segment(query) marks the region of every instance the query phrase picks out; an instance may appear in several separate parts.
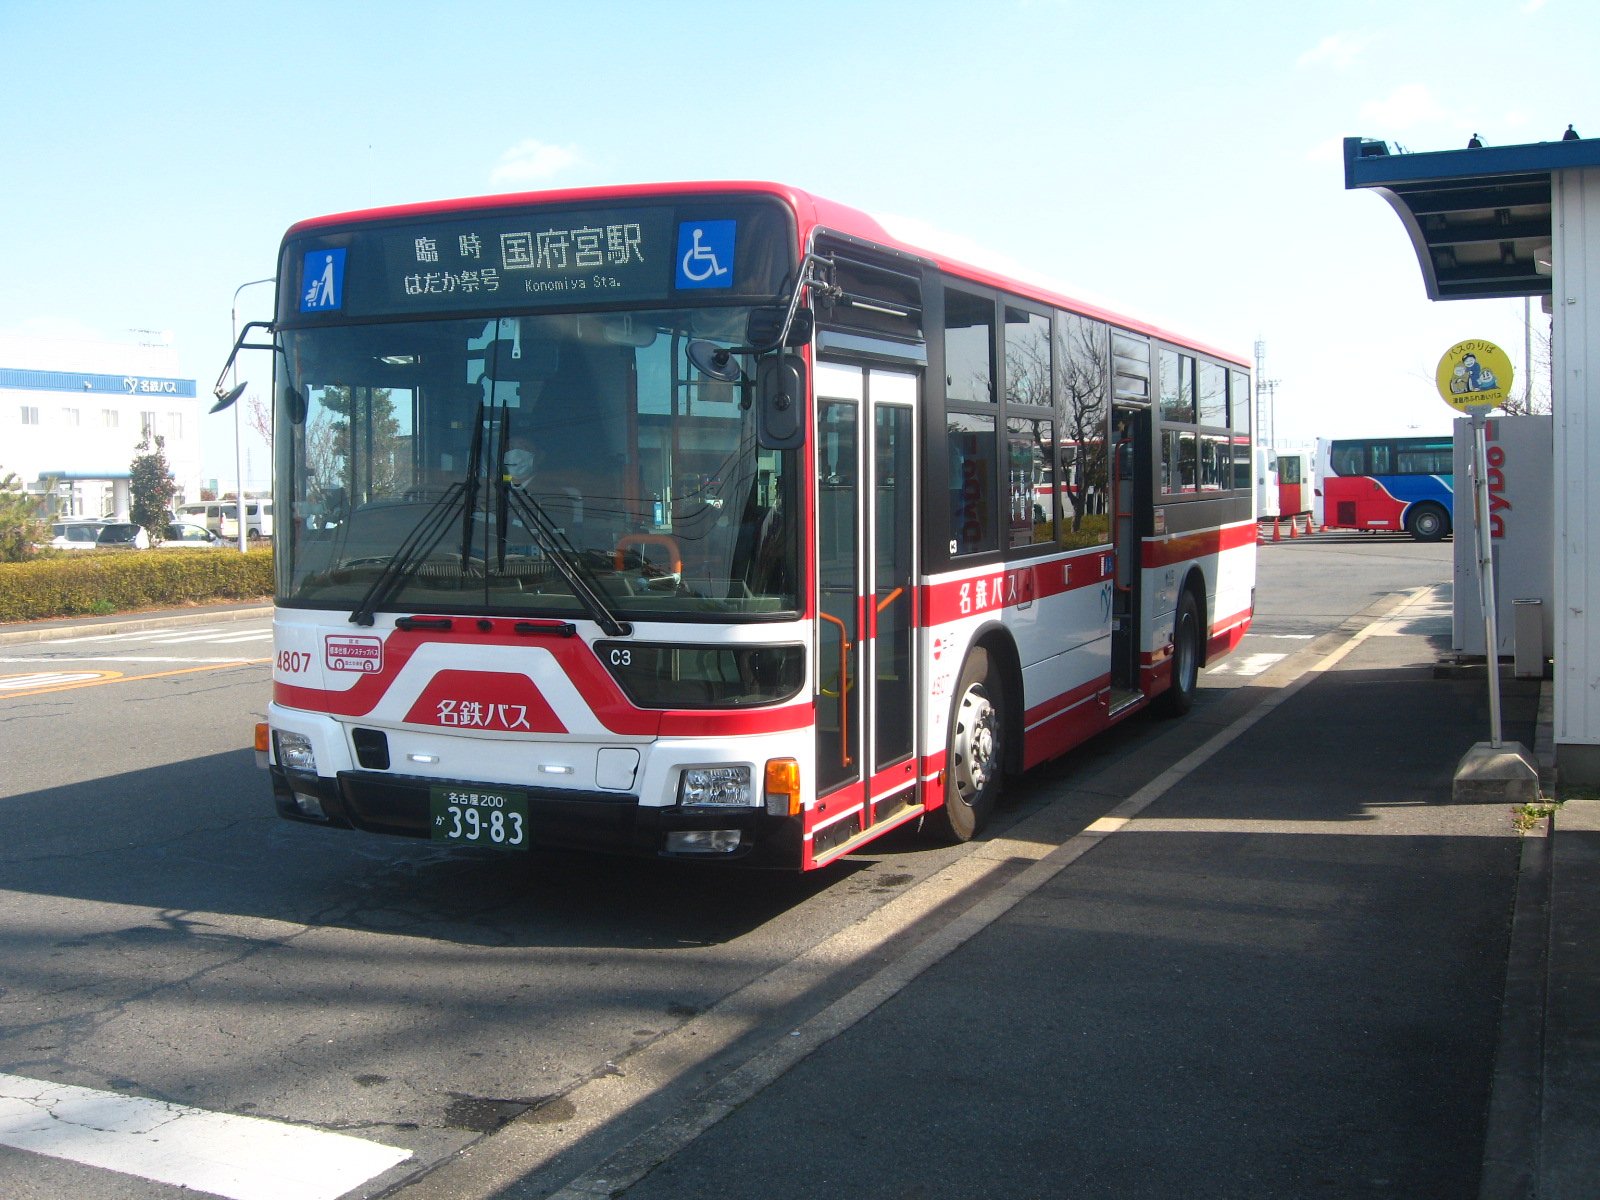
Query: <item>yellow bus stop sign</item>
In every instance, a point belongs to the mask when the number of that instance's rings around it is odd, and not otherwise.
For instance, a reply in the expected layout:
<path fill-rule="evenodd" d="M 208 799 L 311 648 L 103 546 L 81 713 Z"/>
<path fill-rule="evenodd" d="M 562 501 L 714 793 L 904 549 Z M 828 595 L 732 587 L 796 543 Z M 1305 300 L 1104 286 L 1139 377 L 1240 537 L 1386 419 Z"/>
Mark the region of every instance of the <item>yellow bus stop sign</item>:
<path fill-rule="evenodd" d="M 1465 413 L 1481 412 L 1502 405 L 1510 392 L 1513 381 L 1513 368 L 1508 355 L 1496 345 L 1484 339 L 1462 341 L 1450 348 L 1440 360 L 1436 372 L 1436 384 L 1441 397 L 1456 410 Z"/>

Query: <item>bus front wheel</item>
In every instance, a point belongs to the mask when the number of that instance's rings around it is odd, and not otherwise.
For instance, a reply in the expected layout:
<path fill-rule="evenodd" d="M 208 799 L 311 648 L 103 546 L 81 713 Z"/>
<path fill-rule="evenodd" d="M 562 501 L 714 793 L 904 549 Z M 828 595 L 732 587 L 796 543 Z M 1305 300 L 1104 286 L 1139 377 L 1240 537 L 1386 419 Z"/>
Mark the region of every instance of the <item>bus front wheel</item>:
<path fill-rule="evenodd" d="M 934 834 L 950 841 L 964 842 L 971 839 L 982 827 L 1002 790 L 1004 725 L 1001 684 L 987 651 L 976 647 L 966 657 L 953 698 L 947 734 L 944 804 L 928 817 Z"/>
<path fill-rule="evenodd" d="M 1443 509 L 1434 504 L 1421 504 L 1412 510 L 1407 519 L 1408 530 L 1415 540 L 1422 542 L 1437 542 L 1449 533 L 1450 521 Z"/>

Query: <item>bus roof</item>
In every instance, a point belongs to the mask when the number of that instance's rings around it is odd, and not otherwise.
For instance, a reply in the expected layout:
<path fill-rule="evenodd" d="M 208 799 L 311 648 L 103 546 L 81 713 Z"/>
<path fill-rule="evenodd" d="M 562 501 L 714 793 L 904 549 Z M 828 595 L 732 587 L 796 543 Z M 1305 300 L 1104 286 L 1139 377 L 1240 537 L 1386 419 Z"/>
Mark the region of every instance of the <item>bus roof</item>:
<path fill-rule="evenodd" d="M 334 214 L 298 221 L 285 232 L 285 241 L 297 235 L 346 224 L 373 221 L 403 221 L 534 205 L 589 204 L 673 196 L 741 194 L 776 198 L 795 213 L 803 242 L 814 229 L 823 229 L 878 244 L 928 263 L 950 274 L 975 283 L 1096 318 L 1126 330 L 1182 345 L 1248 370 L 1251 361 L 1239 354 L 1208 346 L 1165 329 L 1097 305 L 899 240 L 873 215 L 788 185 L 765 181 L 684 181 L 667 183 L 617 185 L 489 195 L 382 207 Z"/>

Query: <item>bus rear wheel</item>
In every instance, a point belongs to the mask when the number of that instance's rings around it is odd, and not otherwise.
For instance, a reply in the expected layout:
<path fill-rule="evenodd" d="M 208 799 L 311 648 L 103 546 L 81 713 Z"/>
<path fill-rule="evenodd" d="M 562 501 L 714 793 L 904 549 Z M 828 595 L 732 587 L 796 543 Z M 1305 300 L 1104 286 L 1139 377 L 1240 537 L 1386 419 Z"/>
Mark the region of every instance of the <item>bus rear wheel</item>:
<path fill-rule="evenodd" d="M 1175 619 L 1170 686 L 1157 703 L 1159 710 L 1166 715 L 1174 717 L 1184 715 L 1192 709 L 1197 688 L 1201 648 L 1201 624 L 1200 609 L 1193 592 L 1185 588 L 1181 595 Z"/>
<path fill-rule="evenodd" d="M 966 842 L 980 831 L 1002 790 L 1004 730 L 1001 683 L 986 650 L 975 647 L 964 662 L 954 694 L 947 735 L 944 805 L 929 815 L 932 832 L 947 841 Z"/>
<path fill-rule="evenodd" d="M 1437 542 L 1449 533 L 1450 521 L 1443 509 L 1434 504 L 1420 504 L 1414 508 L 1407 518 L 1408 531 L 1415 540 L 1422 542 Z"/>

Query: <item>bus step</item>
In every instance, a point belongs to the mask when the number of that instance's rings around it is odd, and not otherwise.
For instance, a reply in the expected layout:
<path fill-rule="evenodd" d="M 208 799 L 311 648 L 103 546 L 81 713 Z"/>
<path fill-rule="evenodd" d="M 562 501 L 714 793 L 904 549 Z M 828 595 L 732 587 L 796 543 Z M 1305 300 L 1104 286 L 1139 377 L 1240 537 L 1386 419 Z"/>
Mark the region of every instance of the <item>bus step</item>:
<path fill-rule="evenodd" d="M 1111 691 L 1109 703 L 1109 714 L 1114 715 L 1138 703 L 1144 698 L 1142 693 L 1136 689 L 1113 687 Z"/>

